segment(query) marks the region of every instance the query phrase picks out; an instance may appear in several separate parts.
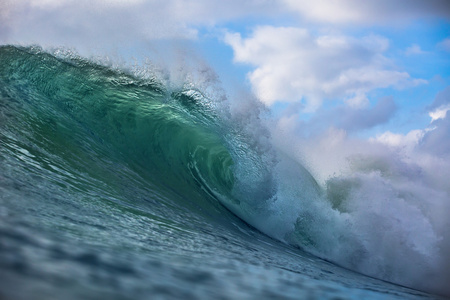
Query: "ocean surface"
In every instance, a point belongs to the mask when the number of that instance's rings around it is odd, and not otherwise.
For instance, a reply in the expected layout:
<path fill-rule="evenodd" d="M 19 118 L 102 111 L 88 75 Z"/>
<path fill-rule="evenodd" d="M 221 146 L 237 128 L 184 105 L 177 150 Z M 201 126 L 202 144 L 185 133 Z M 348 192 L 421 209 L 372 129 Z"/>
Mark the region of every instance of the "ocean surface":
<path fill-rule="evenodd" d="M 215 99 L 189 82 L 177 88 L 155 76 L 104 65 L 67 52 L 50 53 L 36 47 L 1 46 L 0 51 L 0 299 L 440 299 L 422 288 L 404 275 L 429 267 L 424 250 L 390 254 L 391 261 L 376 256 L 371 243 L 361 243 L 345 226 L 356 226 L 350 219 L 338 222 L 346 212 L 339 207 L 350 181 L 329 180 L 326 192 L 302 165 L 269 145 L 269 132 L 253 117 L 238 117 L 231 112 L 225 99 Z"/>

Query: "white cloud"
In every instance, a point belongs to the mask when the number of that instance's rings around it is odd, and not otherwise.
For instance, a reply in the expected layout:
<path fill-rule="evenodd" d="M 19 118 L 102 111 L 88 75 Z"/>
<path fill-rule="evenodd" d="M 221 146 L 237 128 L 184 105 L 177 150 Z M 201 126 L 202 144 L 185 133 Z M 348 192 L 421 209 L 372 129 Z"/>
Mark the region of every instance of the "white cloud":
<path fill-rule="evenodd" d="M 428 113 L 431 118 L 431 122 L 433 122 L 440 119 L 444 119 L 446 117 L 447 113 L 450 109 L 450 104 L 445 105 L 441 106 L 440 107 Z"/>
<path fill-rule="evenodd" d="M 447 157 L 446 163 L 449 162 L 450 154 L 450 118 L 447 112 L 450 111 L 450 87 L 447 87 L 436 95 L 435 101 L 428 107 L 429 111 L 428 114 L 431 119 L 430 125 L 426 128 L 413 130 L 405 134 L 393 133 L 389 131 L 370 139 L 370 142 L 375 143 L 380 143 L 396 149 L 404 150 L 408 155 L 414 152 L 420 155 L 422 159 L 428 156 L 443 157 Z"/>
<path fill-rule="evenodd" d="M 155 1 L 137 0 L 24 0 L 1 0 L 0 5 L 0 43 L 31 43 L 78 46 L 82 43 L 89 47 L 106 44 L 123 45 L 138 40 L 161 39 L 193 39 L 197 37 L 198 26 L 211 26 L 245 17 L 279 17 L 285 15 L 292 16 L 292 12 L 300 14 L 299 20 L 312 20 L 330 24 L 354 22 L 365 23 L 390 24 L 394 20 L 409 20 L 424 17 L 450 17 L 447 0 L 438 0 L 422 1 L 418 0 L 380 1 L 365 1 L 345 0 L 341 1 L 323 0 L 314 1 L 300 0 L 239 0 L 219 1 L 197 0 L 186 1 L 180 0 Z"/>
<path fill-rule="evenodd" d="M 412 45 L 406 49 L 405 54 L 409 56 L 410 55 L 418 55 L 426 53 L 426 52 L 422 50 L 420 46 L 416 44 L 414 44 Z"/>
<path fill-rule="evenodd" d="M 259 0 L 241 1 L 235 0 L 216 2 L 204 0 L 183 1 L 179 0 L 156 1 L 134 0 L 101 0 L 97 1 L 85 0 L 3 0 L 0 4 L 0 43 L 19 43 L 24 44 L 37 43 L 44 46 L 66 46 L 79 48 L 108 47 L 121 47 L 135 43 L 158 39 L 196 39 L 198 35 L 198 26 L 210 26 L 225 20 L 231 20 L 244 16 L 258 15 L 260 16 L 277 14 L 281 7 L 269 0 Z"/>
<path fill-rule="evenodd" d="M 425 152 L 442 158 L 446 158 L 445 161 L 450 163 L 450 118 L 447 114 L 445 117 L 437 119 L 433 123 L 432 130 L 429 130 L 423 138 L 420 145 L 420 149 Z"/>
<path fill-rule="evenodd" d="M 447 117 L 447 113 L 450 109 L 450 86 L 447 86 L 444 90 L 440 91 L 436 96 L 435 100 L 433 102 L 428 108 L 429 112 L 428 115 L 429 115 L 431 119 L 431 123 L 439 122 L 443 123 L 439 120 L 445 119 Z"/>
<path fill-rule="evenodd" d="M 352 157 L 373 158 L 389 161 L 387 164 L 393 167 L 406 164 L 412 168 L 416 165 L 426 171 L 426 175 L 433 179 L 426 183 L 434 188 L 446 190 L 450 194 L 450 188 L 447 180 L 450 175 L 450 114 L 443 115 L 427 127 L 411 130 L 405 134 L 388 131 L 367 139 L 355 137 L 352 132 L 372 127 L 387 121 L 393 116 L 396 108 L 392 98 L 388 97 L 379 100 L 377 104 L 370 108 L 358 109 L 342 105 L 331 109 L 323 107 L 315 113 L 313 117 L 307 121 L 300 119 L 298 109 L 292 113 L 284 115 L 270 126 L 275 143 L 284 151 L 306 164 L 319 182 L 323 183 L 331 177 L 350 170 Z M 450 98 L 448 98 L 450 86 L 436 94 L 435 102 L 428 108 L 431 112 L 442 107 L 449 108 Z M 417 175 L 407 167 L 404 176 L 413 176 Z M 370 158 L 366 162 L 370 164 Z"/>
<path fill-rule="evenodd" d="M 57 1 L 50 0 L 42 1 L 20 0 L 14 2 L 10 1 L 8 12 L 3 17 L 7 31 L 0 36 L 0 42 L 7 43 L 19 43 L 24 44 L 37 43 L 43 46 L 66 46 L 79 48 L 109 47 L 126 45 L 138 41 L 165 37 L 172 38 L 193 38 L 197 34 L 191 28 L 187 28 L 183 20 L 167 19 L 166 15 L 170 8 L 168 3 L 157 5 L 136 1 L 91 1 L 83 0 L 77 1 L 73 0 Z"/>
<path fill-rule="evenodd" d="M 350 98 L 345 100 L 345 102 L 349 107 L 354 108 L 367 108 L 370 103 L 369 99 L 367 97 L 364 93 L 357 93 L 357 94 Z"/>
<path fill-rule="evenodd" d="M 371 142 L 377 142 L 391 147 L 398 148 L 403 148 L 410 151 L 417 146 L 419 142 L 423 137 L 427 130 L 413 130 L 406 134 L 407 135 L 393 133 L 389 131 L 383 133 L 379 135 L 375 138 L 370 139 Z"/>
<path fill-rule="evenodd" d="M 347 98 L 349 105 L 358 106 L 363 106 L 367 104 L 365 99 L 367 92 L 379 88 L 393 87 L 400 88 L 411 85 L 421 84 L 426 81 L 411 78 L 408 73 L 396 70 L 391 63 L 383 54 L 389 46 L 389 41 L 383 37 L 370 35 L 360 39 L 341 35 L 332 35 L 314 36 L 307 30 L 302 28 L 262 26 L 257 27 L 249 38 L 242 38 L 239 33 L 227 33 L 224 41 L 233 48 L 235 61 L 252 65 L 256 69 L 248 74 L 249 79 L 256 94 L 265 104 L 270 105 L 278 101 L 289 102 L 295 102 L 305 99 L 309 110 L 313 110 L 319 106 L 324 98 Z"/>
<path fill-rule="evenodd" d="M 392 97 L 385 97 L 380 99 L 371 107 L 357 108 L 346 105 L 340 105 L 331 109 L 327 108 L 322 108 L 317 111 L 312 118 L 303 124 L 301 125 L 307 129 L 301 130 L 309 132 L 313 135 L 321 134 L 331 127 L 341 130 L 343 130 L 347 133 L 351 133 L 369 129 L 387 122 L 394 116 L 398 108 Z"/>
<path fill-rule="evenodd" d="M 355 23 L 360 24 L 378 24 L 382 25 L 399 23 L 416 19 L 423 18 L 439 17 L 450 18 L 450 12 L 449 5 L 447 0 L 431 0 L 427 1 L 415 0 L 399 0 L 395 1 L 385 0 L 371 0 L 367 1 L 349 0 L 333 1 L 335 0 L 318 0 L 314 1 L 304 0 L 283 0 L 289 8 L 299 13 L 301 17 L 314 22 L 341 24 Z"/>

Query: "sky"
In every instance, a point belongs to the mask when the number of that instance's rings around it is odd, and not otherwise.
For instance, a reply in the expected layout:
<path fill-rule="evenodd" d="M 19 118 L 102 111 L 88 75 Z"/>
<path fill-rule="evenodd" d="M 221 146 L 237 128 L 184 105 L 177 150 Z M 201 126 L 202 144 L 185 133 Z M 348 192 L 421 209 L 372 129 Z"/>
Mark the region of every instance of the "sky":
<path fill-rule="evenodd" d="M 45 47 L 69 47 L 84 55 L 115 55 L 145 57 L 149 53 L 160 53 L 159 60 L 173 61 L 181 52 L 211 66 L 227 91 L 246 89 L 255 95 L 277 120 L 277 127 L 304 137 L 323 134 L 331 130 L 342 130 L 348 136 L 397 145 L 407 141 L 416 143 L 440 121 L 444 119 L 450 106 L 450 3 L 445 0 L 403 0 L 393 1 L 317 0 L 240 0 L 220 1 L 198 0 L 185 1 L 181 0 L 154 1 L 138 0 L 3 0 L 0 4 L 0 44 L 39 45 Z M 167 52 L 179 53 L 170 56 Z"/>

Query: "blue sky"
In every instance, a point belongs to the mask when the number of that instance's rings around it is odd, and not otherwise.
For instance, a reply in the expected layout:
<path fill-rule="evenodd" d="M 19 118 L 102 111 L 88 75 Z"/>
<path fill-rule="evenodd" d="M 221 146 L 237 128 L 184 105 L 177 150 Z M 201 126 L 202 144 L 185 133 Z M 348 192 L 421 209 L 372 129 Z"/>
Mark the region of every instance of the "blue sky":
<path fill-rule="evenodd" d="M 259 86 L 256 79 L 252 80 L 252 75 L 255 70 L 264 68 L 264 60 L 275 59 L 274 65 L 267 64 L 267 68 L 276 68 L 276 64 L 296 64 L 295 59 L 316 59 L 315 64 L 307 65 L 309 72 L 287 72 L 279 76 L 286 76 L 280 83 L 288 86 L 290 82 L 302 79 L 307 80 L 309 76 L 320 76 L 320 74 L 310 70 L 316 68 L 336 68 L 335 77 L 346 72 L 345 63 L 342 67 L 325 53 L 317 53 L 317 56 L 298 53 L 297 58 L 277 61 L 277 56 L 287 55 L 290 50 L 295 58 L 295 48 L 289 50 L 289 46 L 300 48 L 309 40 L 302 41 L 294 45 L 284 45 L 277 48 L 275 53 L 265 54 L 269 52 L 272 44 L 270 32 L 255 39 L 255 32 L 262 27 L 270 27 L 275 34 L 286 28 L 304 30 L 315 40 L 326 37 L 347 40 L 345 49 L 340 53 L 336 53 L 335 59 L 344 61 L 353 56 L 361 55 L 361 62 L 349 63 L 348 68 L 360 68 L 364 75 L 374 70 L 386 77 L 386 81 L 369 78 L 369 87 L 361 89 L 363 99 L 354 103 L 349 114 L 355 116 L 360 112 L 368 112 L 384 98 L 391 98 L 394 104 L 383 114 L 379 114 L 380 120 L 353 130 L 351 134 L 367 137 L 376 135 L 388 131 L 405 134 L 412 130 L 428 127 L 430 120 L 428 108 L 439 92 L 450 84 L 450 51 L 443 43 L 450 35 L 450 27 L 447 8 L 447 14 L 423 15 L 418 14 L 397 22 L 390 22 L 381 17 L 380 23 L 375 20 L 367 24 L 363 22 L 335 23 L 305 21 L 302 17 L 288 13 L 278 15 L 271 18 L 266 16 L 260 19 L 240 20 L 219 25 L 220 30 L 213 28 L 217 31 L 226 32 L 224 40 L 219 34 L 211 38 L 208 32 L 200 35 L 198 41 L 209 60 L 224 77 L 228 76 L 246 83 L 278 116 L 292 107 L 299 107 L 299 102 L 304 106 L 298 114 L 300 120 L 309 120 L 315 116 L 337 108 L 342 112 L 345 106 L 349 106 L 349 98 L 354 97 L 350 86 L 346 87 L 343 83 L 328 94 L 321 94 L 320 89 L 325 87 L 319 83 L 308 93 L 308 85 L 294 89 L 286 95 L 277 92 L 280 98 L 264 99 L 263 86 Z M 261 48 L 263 58 L 259 60 L 248 57 L 238 58 L 239 46 L 227 41 L 227 34 L 238 34 L 242 43 L 250 43 Z M 368 56 L 362 53 L 354 52 L 358 46 L 364 46 L 364 39 L 369 44 L 371 39 L 379 39 L 386 43 L 385 48 Z M 379 55 L 385 63 L 371 65 L 366 59 L 372 59 Z M 319 62 L 323 59 L 328 64 L 324 66 Z M 325 125 L 340 126 L 339 122 Z M 389 10 L 389 4 L 382 2 L 385 7 Z M 249 56 L 259 54 L 253 51 Z M 285 19 L 279 16 L 289 15 Z M 277 77 L 267 81 L 276 81 Z M 431 2 L 431 6 L 438 3 Z M 318 97 L 313 100 L 307 98 Z"/>
<path fill-rule="evenodd" d="M 438 94 L 450 85 L 450 4 L 444 0 L 356 1 L 352 0 L 334 1 L 254 0 L 242 1 L 170 0 L 166 1 L 122 0 L 5 0 L 0 8 L 0 44 L 38 44 L 44 47 L 64 46 L 75 49 L 84 55 L 109 55 L 113 53 L 146 57 L 146 51 L 167 47 L 186 48 L 213 67 L 227 92 L 242 86 L 253 93 L 273 112 L 274 117 L 296 119 L 303 126 L 323 130 L 332 127 L 345 130 L 349 135 L 367 138 L 374 137 L 388 131 L 405 135 L 412 130 L 426 128 L 430 123 L 429 108 Z"/>

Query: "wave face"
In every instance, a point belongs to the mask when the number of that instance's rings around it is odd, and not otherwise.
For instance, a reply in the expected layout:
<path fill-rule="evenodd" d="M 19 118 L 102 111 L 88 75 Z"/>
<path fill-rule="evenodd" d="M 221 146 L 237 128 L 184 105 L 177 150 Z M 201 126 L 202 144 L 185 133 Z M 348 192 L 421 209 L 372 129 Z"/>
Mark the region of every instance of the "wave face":
<path fill-rule="evenodd" d="M 113 298 L 144 298 L 150 295 L 171 298 L 227 298 L 314 297 L 331 298 L 336 296 L 374 298 L 430 297 L 425 294 L 362 276 L 310 255 L 301 249 L 370 275 L 404 284 L 399 274 L 414 267 L 378 271 L 386 263 L 366 258 L 373 253 L 354 236 L 341 204 L 350 186 L 370 185 L 370 178 L 329 180 L 327 191 L 320 187 L 306 169 L 270 145 L 266 132 L 257 121 L 232 115 L 226 104 L 207 97 L 189 84 L 177 89 L 170 88 L 151 76 L 144 77 L 99 65 L 74 55 L 52 55 L 39 48 L 0 47 L 0 188 L 1 192 L 0 221 L 2 296 L 19 299 L 38 293 L 43 298 L 93 298 L 105 294 Z M 411 256 L 428 268 L 428 262 L 414 251 Z M 374 263 L 375 269 L 359 267 Z M 13 286 L 27 286 L 19 290 Z"/>

